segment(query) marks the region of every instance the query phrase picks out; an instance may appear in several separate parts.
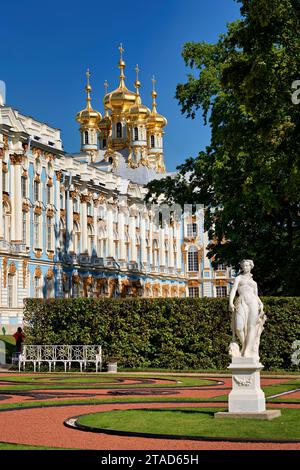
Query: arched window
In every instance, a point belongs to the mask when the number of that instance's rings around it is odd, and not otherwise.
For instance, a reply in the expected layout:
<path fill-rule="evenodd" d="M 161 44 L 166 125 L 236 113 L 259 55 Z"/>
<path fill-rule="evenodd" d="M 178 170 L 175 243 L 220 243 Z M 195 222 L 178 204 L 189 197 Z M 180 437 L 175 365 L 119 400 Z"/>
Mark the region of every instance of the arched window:
<path fill-rule="evenodd" d="M 150 137 L 150 144 L 151 148 L 154 148 L 155 146 L 155 137 L 156 136 L 152 135 Z"/>
<path fill-rule="evenodd" d="M 50 251 L 53 249 L 52 238 L 52 232 L 53 234 L 52 227 L 52 218 L 48 216 L 47 215 L 46 222 L 46 242 L 47 250 Z"/>
<path fill-rule="evenodd" d="M 91 257 L 92 254 L 93 246 L 93 235 L 94 237 L 93 231 L 93 227 L 90 225 L 89 224 L 87 228 L 88 238 L 88 253 Z"/>
<path fill-rule="evenodd" d="M 188 271 L 190 272 L 194 272 L 199 270 L 199 266 L 198 249 L 196 246 L 191 246 L 188 250 Z"/>
<path fill-rule="evenodd" d="M 42 278 L 37 276 L 34 276 L 34 286 L 33 284 L 34 290 L 34 298 L 41 298 L 43 297 L 42 292 L 42 286 L 41 282 Z"/>
<path fill-rule="evenodd" d="M 73 228 L 73 247 L 74 253 L 79 253 L 80 245 L 80 229 L 78 224 L 76 223 L 74 223 Z"/>
<path fill-rule="evenodd" d="M 53 278 L 49 278 L 47 279 L 46 280 L 46 298 L 53 298 L 54 296 L 54 280 Z"/>
<path fill-rule="evenodd" d="M 153 263 L 154 267 L 158 267 L 159 265 L 159 249 L 157 240 L 154 240 L 153 243 Z"/>
<path fill-rule="evenodd" d="M 138 129 L 137 127 L 134 127 L 134 141 L 138 141 L 139 140 Z"/>
<path fill-rule="evenodd" d="M 40 215 L 38 214 L 34 214 L 33 225 L 33 244 L 34 248 L 40 248 Z"/>
<path fill-rule="evenodd" d="M 61 219 L 60 222 L 59 239 L 59 246 L 61 251 L 64 250 L 65 246 L 65 242 L 66 232 L 65 224 L 63 219 Z"/>
<path fill-rule="evenodd" d="M 40 186 L 38 181 L 34 181 L 34 201 L 39 201 L 40 197 L 39 196 L 39 191 L 40 193 L 39 188 Z"/>
<path fill-rule="evenodd" d="M 10 243 L 11 237 L 11 210 L 9 204 L 5 203 L 3 205 L 3 219 L 2 224 L 3 222 L 3 228 L 4 240 L 9 241 Z"/>
<path fill-rule="evenodd" d="M 84 144 L 87 145 L 89 144 L 89 136 L 88 131 L 85 131 L 84 134 Z"/>
<path fill-rule="evenodd" d="M 16 302 L 15 287 L 16 275 L 14 274 L 8 274 L 7 292 L 7 296 L 8 308 L 12 308 L 16 307 Z"/>
<path fill-rule="evenodd" d="M 122 126 L 120 122 L 119 121 L 116 125 L 116 134 L 117 138 L 122 138 Z"/>

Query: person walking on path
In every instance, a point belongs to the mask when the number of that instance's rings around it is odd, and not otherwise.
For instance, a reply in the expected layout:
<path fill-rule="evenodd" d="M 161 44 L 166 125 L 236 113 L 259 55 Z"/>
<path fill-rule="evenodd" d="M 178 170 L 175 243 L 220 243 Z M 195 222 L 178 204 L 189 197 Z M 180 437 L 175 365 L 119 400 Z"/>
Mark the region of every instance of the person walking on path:
<path fill-rule="evenodd" d="M 21 327 L 18 327 L 18 328 L 15 334 L 14 332 L 13 338 L 14 336 L 16 343 L 16 351 L 17 353 L 21 353 L 22 347 L 22 343 L 24 342 L 25 338 L 25 336 L 23 332 Z"/>

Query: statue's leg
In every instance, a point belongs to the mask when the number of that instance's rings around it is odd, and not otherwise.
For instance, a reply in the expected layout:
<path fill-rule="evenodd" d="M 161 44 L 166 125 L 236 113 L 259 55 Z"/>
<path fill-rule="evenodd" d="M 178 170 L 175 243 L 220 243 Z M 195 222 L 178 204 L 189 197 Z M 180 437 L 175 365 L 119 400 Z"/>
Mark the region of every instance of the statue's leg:
<path fill-rule="evenodd" d="M 249 307 L 249 308 L 247 335 L 245 342 L 245 347 L 244 356 L 248 357 L 252 357 L 256 354 L 255 351 L 255 346 L 257 334 L 257 326 L 258 312 L 258 308 L 259 307 L 254 304 Z"/>
<path fill-rule="evenodd" d="M 236 319 L 235 326 L 236 330 L 235 331 L 237 336 L 241 343 L 242 349 L 243 351 L 245 340 L 244 325 L 243 316 L 237 313 L 236 315 Z"/>

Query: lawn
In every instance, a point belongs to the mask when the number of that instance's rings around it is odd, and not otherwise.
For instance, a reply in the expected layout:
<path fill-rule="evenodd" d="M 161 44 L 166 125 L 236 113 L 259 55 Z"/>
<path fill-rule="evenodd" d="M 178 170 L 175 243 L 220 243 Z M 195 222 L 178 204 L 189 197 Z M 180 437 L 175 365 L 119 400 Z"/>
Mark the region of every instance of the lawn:
<path fill-rule="evenodd" d="M 214 413 L 223 409 L 191 408 L 176 408 L 169 409 L 116 410 L 109 412 L 96 413 L 80 417 L 78 422 L 81 425 L 104 430 L 152 434 L 181 436 L 198 437 L 251 439 L 268 439 L 291 440 L 300 439 L 300 427 L 299 410 L 293 409 L 282 409 L 282 416 L 271 421 L 260 421 L 248 419 L 229 419 L 223 420 L 214 418 Z"/>

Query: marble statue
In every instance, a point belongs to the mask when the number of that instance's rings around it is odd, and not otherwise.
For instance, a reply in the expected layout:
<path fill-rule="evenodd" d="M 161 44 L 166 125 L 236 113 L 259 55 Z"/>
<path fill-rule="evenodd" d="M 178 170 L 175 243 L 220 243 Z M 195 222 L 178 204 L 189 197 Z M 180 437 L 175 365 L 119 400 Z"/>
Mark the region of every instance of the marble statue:
<path fill-rule="evenodd" d="M 240 262 L 241 272 L 236 278 L 229 297 L 229 308 L 232 313 L 232 330 L 233 338 L 229 348 L 230 355 L 233 357 L 252 357 L 259 360 L 259 348 L 260 338 L 266 318 L 263 308 L 263 304 L 258 295 L 257 283 L 252 278 L 251 270 L 254 266 L 253 260 L 244 260 Z M 240 342 L 241 348 L 237 342 L 236 336 Z M 236 294 L 239 295 L 235 301 Z"/>

